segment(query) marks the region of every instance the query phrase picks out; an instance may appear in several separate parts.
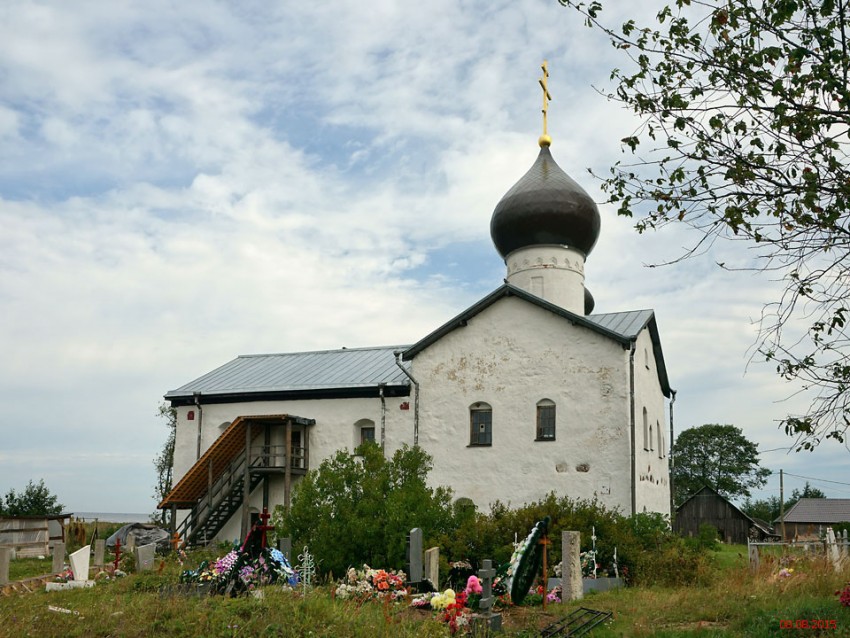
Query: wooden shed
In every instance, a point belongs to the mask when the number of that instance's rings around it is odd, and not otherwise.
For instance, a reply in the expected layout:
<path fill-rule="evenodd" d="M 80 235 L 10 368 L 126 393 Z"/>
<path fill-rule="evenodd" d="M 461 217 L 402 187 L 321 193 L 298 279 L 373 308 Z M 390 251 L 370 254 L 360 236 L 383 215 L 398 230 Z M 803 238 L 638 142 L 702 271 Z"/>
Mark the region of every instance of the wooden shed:
<path fill-rule="evenodd" d="M 72 514 L 60 514 L 62 515 L 40 516 L 0 517 L 0 547 L 10 548 L 15 556 L 19 558 L 49 556 L 54 542 L 65 540 L 65 519 L 70 518 Z"/>
<path fill-rule="evenodd" d="M 721 540 L 728 543 L 746 544 L 748 539 L 763 540 L 774 537 L 773 531 L 745 514 L 727 499 L 715 490 L 706 486 L 690 497 L 677 508 L 673 527 L 676 532 L 685 537 L 695 537 L 699 535 L 700 525 L 709 524 L 717 529 Z"/>

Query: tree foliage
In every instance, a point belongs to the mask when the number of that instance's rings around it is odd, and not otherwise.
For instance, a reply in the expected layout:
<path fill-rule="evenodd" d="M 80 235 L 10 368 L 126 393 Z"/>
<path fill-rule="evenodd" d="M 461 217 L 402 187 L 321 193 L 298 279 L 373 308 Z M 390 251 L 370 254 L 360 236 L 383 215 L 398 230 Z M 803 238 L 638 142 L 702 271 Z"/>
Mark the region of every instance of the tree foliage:
<path fill-rule="evenodd" d="M 609 96 L 637 114 L 642 124 L 621 140 L 635 160 L 617 163 L 602 185 L 623 216 L 638 216 L 639 232 L 682 222 L 700 230 L 706 245 L 721 237 L 744 240 L 757 248 L 760 269 L 772 271 L 784 282 L 784 292 L 763 311 L 758 349 L 785 379 L 797 380 L 814 395 L 806 415 L 790 415 L 782 422 L 787 433 L 796 438 L 797 449 L 811 449 L 826 437 L 843 441 L 850 426 L 850 344 L 846 328 L 850 295 L 850 173 L 847 161 L 850 129 L 850 37 L 844 0 L 678 0 L 672 5 L 659 5 L 654 23 L 644 27 L 632 19 L 620 24 L 606 18 L 600 1 L 559 0 L 582 13 L 588 25 L 600 28 L 622 54 L 624 66 L 611 72 L 614 89 Z M 798 322 L 805 336 L 794 334 Z"/>
<path fill-rule="evenodd" d="M 706 485 L 729 498 L 750 497 L 750 489 L 763 486 L 771 472 L 759 466 L 757 445 L 749 441 L 743 434 L 740 428 L 730 425 L 708 424 L 684 430 L 678 436 L 672 448 L 674 463 L 672 470 L 675 502 L 680 503 Z"/>
<path fill-rule="evenodd" d="M 295 487 L 289 512 L 278 506 L 274 514 L 274 522 L 279 535 L 292 537 L 294 549 L 307 545 L 320 561 L 319 569 L 340 574 L 349 567 L 366 563 L 377 567 L 406 569 L 406 536 L 413 527 L 422 528 L 425 539 L 432 540 L 452 528 L 451 491 L 444 487 L 432 488 L 427 485 L 427 475 L 432 466 L 431 458 L 422 448 L 405 446 L 387 460 L 377 444 L 367 443 L 358 448 L 357 457 L 343 449 L 324 461 L 317 469 L 309 472 Z"/>
<path fill-rule="evenodd" d="M 176 409 L 163 403 L 159 405 L 158 416 L 164 419 L 168 432 L 162 448 L 153 461 L 157 476 L 157 480 L 154 489 L 154 496 L 158 503 L 162 501 L 171 490 L 173 482 L 173 468 L 176 437 L 176 424 L 177 418 Z M 151 520 L 160 524 L 166 524 L 166 512 L 158 510 L 151 515 Z"/>
<path fill-rule="evenodd" d="M 52 494 L 41 479 L 36 485 L 31 479 L 22 493 L 17 493 L 13 488 L 5 495 L 5 499 L 0 499 L 0 514 L 7 516 L 28 516 L 57 515 L 63 512 L 64 506 L 58 502 L 58 496 Z"/>

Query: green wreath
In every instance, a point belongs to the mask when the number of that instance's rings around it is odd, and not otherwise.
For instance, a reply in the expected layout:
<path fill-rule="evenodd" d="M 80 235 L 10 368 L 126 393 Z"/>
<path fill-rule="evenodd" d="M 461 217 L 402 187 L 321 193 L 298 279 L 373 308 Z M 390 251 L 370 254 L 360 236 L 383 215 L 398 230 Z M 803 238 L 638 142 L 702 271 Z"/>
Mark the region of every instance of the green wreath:
<path fill-rule="evenodd" d="M 510 581 L 508 585 L 513 604 L 520 605 L 533 585 L 542 561 L 542 547 L 538 541 L 546 534 L 551 518 L 547 516 L 536 524 L 526 538 L 515 550 L 510 562 L 508 573 Z"/>

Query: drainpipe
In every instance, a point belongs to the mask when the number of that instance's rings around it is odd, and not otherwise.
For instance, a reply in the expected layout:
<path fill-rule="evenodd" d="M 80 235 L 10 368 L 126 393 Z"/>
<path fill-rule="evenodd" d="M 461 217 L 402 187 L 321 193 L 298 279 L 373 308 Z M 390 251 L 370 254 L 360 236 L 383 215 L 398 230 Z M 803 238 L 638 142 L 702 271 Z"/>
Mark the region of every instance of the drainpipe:
<path fill-rule="evenodd" d="M 676 391 L 671 388 L 671 395 L 669 412 L 670 430 L 668 450 L 668 468 L 670 491 L 670 513 L 672 518 L 674 511 L 674 489 L 673 478 L 674 456 L 672 451 L 674 432 L 674 405 L 676 398 Z"/>
<path fill-rule="evenodd" d="M 414 385 L 414 446 L 418 446 L 419 420 L 419 401 L 420 391 L 419 384 L 412 375 L 401 363 L 400 359 L 401 355 L 401 351 L 395 351 L 396 364 Z"/>
<path fill-rule="evenodd" d="M 633 340 L 630 344 L 629 359 L 629 400 L 630 420 L 631 442 L 631 453 L 630 457 L 631 465 L 631 509 L 634 516 L 637 512 L 636 484 L 637 480 L 636 471 L 636 444 L 635 401 L 635 376 L 634 363 L 636 344 Z"/>
<path fill-rule="evenodd" d="M 380 446 L 383 453 L 385 446 L 385 437 L 386 415 L 386 404 L 384 392 L 385 384 L 379 384 L 379 393 L 381 404 L 381 417 L 380 440 Z"/>
<path fill-rule="evenodd" d="M 194 404 L 197 408 L 198 412 L 197 444 L 196 461 L 200 458 L 201 454 L 202 436 L 203 409 L 201 405 L 201 393 L 198 392 L 193 393 Z"/>

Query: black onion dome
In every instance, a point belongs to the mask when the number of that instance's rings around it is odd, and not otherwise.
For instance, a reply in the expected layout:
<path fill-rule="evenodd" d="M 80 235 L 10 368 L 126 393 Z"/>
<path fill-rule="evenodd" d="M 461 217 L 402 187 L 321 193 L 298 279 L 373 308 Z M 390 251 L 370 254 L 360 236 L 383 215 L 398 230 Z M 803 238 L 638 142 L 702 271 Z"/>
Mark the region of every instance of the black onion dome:
<path fill-rule="evenodd" d="M 595 307 L 595 301 L 588 288 L 584 288 L 584 315 L 590 315 L 593 311 Z"/>
<path fill-rule="evenodd" d="M 543 146 L 536 161 L 530 169 L 503 197 L 497 205 L 492 216 L 490 226 L 491 237 L 497 250 L 503 258 L 519 248 L 549 244 L 563 245 L 580 250 L 586 255 L 591 252 L 599 236 L 601 223 L 599 211 L 595 203 L 585 191 L 557 165 L 547 146 Z"/>

